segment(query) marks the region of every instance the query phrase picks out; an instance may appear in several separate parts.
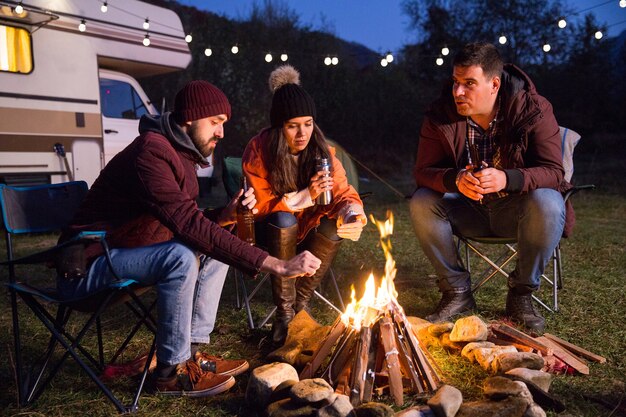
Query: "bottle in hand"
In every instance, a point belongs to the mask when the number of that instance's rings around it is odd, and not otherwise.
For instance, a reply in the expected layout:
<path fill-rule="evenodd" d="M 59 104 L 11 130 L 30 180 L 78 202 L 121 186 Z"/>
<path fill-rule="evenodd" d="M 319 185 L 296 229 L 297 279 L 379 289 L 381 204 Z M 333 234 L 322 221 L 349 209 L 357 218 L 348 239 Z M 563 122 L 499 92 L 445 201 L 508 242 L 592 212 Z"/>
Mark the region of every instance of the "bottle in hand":
<path fill-rule="evenodd" d="M 237 207 L 237 237 L 253 246 L 255 243 L 255 237 L 254 216 L 252 210 L 247 207 L 242 203 L 245 197 L 244 196 L 248 189 L 248 185 L 246 177 L 242 176 L 240 180 L 241 187 L 244 191 L 244 195 L 241 196 Z"/>
<path fill-rule="evenodd" d="M 323 171 L 328 171 L 329 173 L 325 175 L 326 177 L 330 176 L 331 165 L 329 159 L 320 157 L 316 161 L 316 172 Z M 326 190 L 317 197 L 316 202 L 319 205 L 327 205 L 331 203 L 333 198 L 332 190 Z"/>

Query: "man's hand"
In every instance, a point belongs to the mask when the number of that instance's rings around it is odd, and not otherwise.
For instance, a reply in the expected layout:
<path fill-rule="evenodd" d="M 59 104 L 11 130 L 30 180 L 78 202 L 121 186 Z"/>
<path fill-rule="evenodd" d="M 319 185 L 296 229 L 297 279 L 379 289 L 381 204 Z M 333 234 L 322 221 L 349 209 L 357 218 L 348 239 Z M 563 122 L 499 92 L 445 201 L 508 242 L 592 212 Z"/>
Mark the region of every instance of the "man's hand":
<path fill-rule="evenodd" d="M 498 192 L 504 189 L 506 186 L 507 181 L 505 172 L 494 168 L 485 168 L 473 174 L 475 178 L 479 180 L 481 188 L 484 190 L 484 194 Z"/>
<path fill-rule="evenodd" d="M 367 224 L 367 220 L 366 216 L 360 213 L 356 213 L 351 215 L 350 215 L 344 220 L 341 215 L 337 220 L 337 235 L 342 238 L 349 239 L 354 241 L 358 241 L 364 226 Z"/>
<path fill-rule="evenodd" d="M 290 259 L 285 261 L 269 256 L 266 258 L 261 267 L 261 271 L 267 272 L 287 278 L 295 278 L 303 275 L 308 276 L 313 276 L 321 264 L 320 260 L 308 251 L 303 251 Z"/>
<path fill-rule="evenodd" d="M 243 189 L 240 189 L 238 193 L 230 200 L 227 206 L 223 209 L 219 218 L 218 223 L 223 227 L 236 222 L 236 212 L 240 197 L 243 195 Z M 254 214 L 258 213 L 258 209 L 254 208 L 257 202 L 256 198 L 254 194 L 254 190 L 251 186 L 245 194 L 243 201 L 243 205 L 247 207 L 252 210 Z"/>
<path fill-rule="evenodd" d="M 482 200 L 483 196 L 490 193 L 498 192 L 505 188 L 507 180 L 505 172 L 494 168 L 490 168 L 486 167 L 476 172 L 472 172 L 472 166 L 468 165 L 465 170 L 461 171 L 458 175 L 457 180 L 457 187 L 462 194 L 471 199 L 477 201 Z"/>

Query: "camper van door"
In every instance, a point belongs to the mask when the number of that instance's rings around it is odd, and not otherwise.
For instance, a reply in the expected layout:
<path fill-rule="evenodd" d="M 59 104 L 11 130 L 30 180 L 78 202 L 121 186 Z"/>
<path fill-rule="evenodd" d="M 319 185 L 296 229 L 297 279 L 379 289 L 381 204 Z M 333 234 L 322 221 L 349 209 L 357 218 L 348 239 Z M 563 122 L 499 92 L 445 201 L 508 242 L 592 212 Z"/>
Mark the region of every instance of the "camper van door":
<path fill-rule="evenodd" d="M 139 119 L 145 114 L 158 115 L 157 110 L 150 102 L 146 94 L 134 78 L 122 73 L 106 70 L 100 70 L 100 91 L 104 147 L 104 159 L 105 165 L 119 152 L 134 140 L 138 135 Z"/>

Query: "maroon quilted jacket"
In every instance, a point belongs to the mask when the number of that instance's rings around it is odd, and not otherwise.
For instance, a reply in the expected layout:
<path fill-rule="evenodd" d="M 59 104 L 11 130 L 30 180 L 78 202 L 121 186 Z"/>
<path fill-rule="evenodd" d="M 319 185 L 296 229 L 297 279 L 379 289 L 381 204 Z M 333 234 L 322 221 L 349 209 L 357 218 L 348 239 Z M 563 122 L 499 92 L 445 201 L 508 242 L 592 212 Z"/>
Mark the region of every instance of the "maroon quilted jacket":
<path fill-rule="evenodd" d="M 61 238 L 63 240 L 81 231 L 100 230 L 107 232 L 107 241 L 112 248 L 133 248 L 162 242 L 175 238 L 186 244 L 191 248 L 220 261 L 234 266 L 251 275 L 257 274 L 268 253 L 243 242 L 213 221 L 217 217 L 218 211 L 201 211 L 195 201 L 199 191 L 196 170 L 198 164 L 206 164 L 206 160 L 197 152 L 186 134 L 170 118 L 170 113 L 157 118 L 143 116 L 140 125 L 140 135 L 127 147 L 109 162 L 94 183 L 71 225 Z M 86 248 L 89 263 L 102 254 L 99 243 Z"/>
<path fill-rule="evenodd" d="M 505 191 L 513 193 L 527 192 L 539 188 L 551 188 L 565 193 L 572 185 L 564 180 L 559 126 L 554 116 L 551 104 L 543 97 L 538 94 L 532 81 L 522 70 L 512 64 L 505 64 L 500 91 L 501 107 L 504 121 L 501 147 L 502 163 L 507 176 L 507 184 Z M 414 176 L 418 187 L 427 187 L 440 192 L 459 192 L 454 182 L 458 171 L 463 168 L 466 127 L 466 118 L 457 114 L 451 91 L 451 85 L 446 85 L 440 98 L 432 104 L 426 114 L 420 133 Z M 574 211 L 568 201 L 566 220 L 564 235 L 568 236 L 572 229 L 575 221 Z"/>

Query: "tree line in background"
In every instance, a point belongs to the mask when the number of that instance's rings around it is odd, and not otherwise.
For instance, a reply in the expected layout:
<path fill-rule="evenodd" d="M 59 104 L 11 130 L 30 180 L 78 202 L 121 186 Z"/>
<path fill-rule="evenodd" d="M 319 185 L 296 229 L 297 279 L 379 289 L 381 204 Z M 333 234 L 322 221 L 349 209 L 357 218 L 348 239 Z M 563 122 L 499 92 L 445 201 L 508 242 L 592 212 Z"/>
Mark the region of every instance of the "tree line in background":
<path fill-rule="evenodd" d="M 181 18 L 186 31 L 194 34 L 190 47 L 193 59 L 186 71 L 141 80 L 152 99 L 165 98 L 171 106 L 176 91 L 190 79 L 206 79 L 225 91 L 233 106 L 233 118 L 226 128 L 227 139 L 221 143 L 220 155 L 240 156 L 249 139 L 269 123 L 270 93 L 267 80 L 270 72 L 281 63 L 277 54 L 289 52 L 288 62 L 300 71 L 302 85 L 315 99 L 318 110 L 318 123 L 327 136 L 335 140 L 355 157 L 383 176 L 409 177 L 413 163 L 422 116 L 429 103 L 441 93 L 441 84 L 451 73 L 450 59 L 460 45 L 477 40 L 489 41 L 498 45 L 507 62 L 513 62 L 530 74 L 541 93 L 552 102 L 559 124 L 578 131 L 585 139 L 587 152 L 603 146 L 598 138 L 611 137 L 619 145 L 626 123 L 626 31 L 616 38 L 597 40 L 592 36 L 600 26 L 592 15 L 585 16 L 581 23 L 568 22 L 566 29 L 559 29 L 556 24 L 557 17 L 571 15 L 574 11 L 561 1 L 537 0 L 467 0 L 462 2 L 443 0 L 404 0 L 403 8 L 410 21 L 410 29 L 419 35 L 417 43 L 405 46 L 392 64 L 382 68 L 379 54 L 360 45 L 343 41 L 327 31 L 309 27 L 300 23 L 298 12 L 278 0 L 255 3 L 247 20 L 235 21 L 170 0 L 151 0 L 150 2 L 174 10 Z M 444 45 L 452 52 L 440 67 L 434 63 Z M 325 66 L 322 59 L 330 53 L 340 57 L 339 65 Z M 269 64 L 262 59 L 266 51 L 274 52 L 274 60 Z M 546 41 L 553 47 L 550 53 L 543 53 L 541 48 Z M 507 36 L 508 43 L 500 46 L 497 41 L 503 33 Z M 235 42 L 241 51 L 235 55 L 229 51 Z M 207 57 L 204 52 L 210 46 L 214 54 Z"/>

